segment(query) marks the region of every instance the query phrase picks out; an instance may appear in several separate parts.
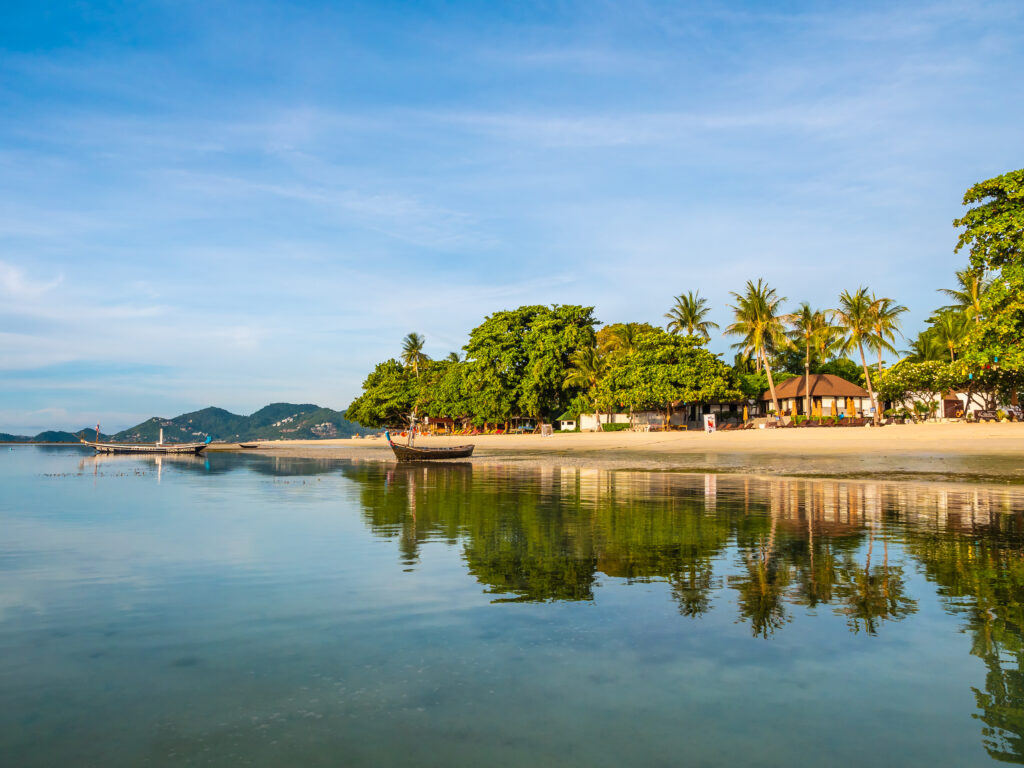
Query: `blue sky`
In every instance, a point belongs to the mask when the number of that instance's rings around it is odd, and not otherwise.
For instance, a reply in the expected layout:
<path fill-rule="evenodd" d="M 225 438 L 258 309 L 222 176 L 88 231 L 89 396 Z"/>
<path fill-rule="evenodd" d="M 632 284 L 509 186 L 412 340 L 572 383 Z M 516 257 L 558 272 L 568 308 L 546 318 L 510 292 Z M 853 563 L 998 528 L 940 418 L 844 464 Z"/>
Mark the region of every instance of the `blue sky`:
<path fill-rule="evenodd" d="M 213 404 L 246 414 L 270 401 L 312 402 L 344 409 L 372 364 L 396 353 L 406 332 L 422 332 L 433 356 L 458 349 L 484 314 L 528 303 L 593 304 L 601 321 L 660 321 L 675 294 L 699 288 L 724 326 L 729 293 L 762 276 L 792 301 L 831 307 L 839 290 L 865 284 L 910 306 L 906 332 L 917 330 L 964 259 L 952 252 L 962 193 L 972 183 L 1021 166 L 1024 117 L 1024 7 L 1015 2 L 827 3 L 17 3 L 7 2 L 0 23 L 0 431 L 29 432 L 101 422 L 112 429 Z M 729 341 L 715 338 L 711 348 L 727 352 Z"/>

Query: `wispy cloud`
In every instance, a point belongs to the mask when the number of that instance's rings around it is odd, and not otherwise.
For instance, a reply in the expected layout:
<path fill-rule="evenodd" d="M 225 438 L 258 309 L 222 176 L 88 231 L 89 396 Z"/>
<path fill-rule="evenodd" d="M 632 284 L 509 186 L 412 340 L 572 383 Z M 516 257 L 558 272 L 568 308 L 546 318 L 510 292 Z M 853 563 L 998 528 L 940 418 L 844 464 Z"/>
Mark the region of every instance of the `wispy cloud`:
<path fill-rule="evenodd" d="M 27 276 L 24 269 L 0 260 L 0 290 L 9 298 L 17 299 L 30 298 L 38 298 L 55 288 L 63 279 L 62 275 L 57 275 L 49 280 L 37 280 Z"/>

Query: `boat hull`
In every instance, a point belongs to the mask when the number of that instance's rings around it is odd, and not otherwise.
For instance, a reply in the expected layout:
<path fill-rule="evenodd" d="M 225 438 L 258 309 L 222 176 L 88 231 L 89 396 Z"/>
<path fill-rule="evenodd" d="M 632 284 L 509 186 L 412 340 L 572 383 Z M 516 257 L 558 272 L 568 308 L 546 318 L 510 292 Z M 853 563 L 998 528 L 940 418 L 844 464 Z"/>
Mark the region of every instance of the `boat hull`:
<path fill-rule="evenodd" d="M 419 448 L 399 445 L 392 443 L 390 445 L 398 462 L 433 461 L 466 458 L 471 456 L 475 447 L 474 445 L 465 445 L 446 448 Z"/>
<path fill-rule="evenodd" d="M 194 455 L 201 452 L 207 447 L 207 443 L 175 444 L 108 444 L 83 441 L 83 443 L 95 449 L 97 453 L 104 454 L 188 454 Z"/>

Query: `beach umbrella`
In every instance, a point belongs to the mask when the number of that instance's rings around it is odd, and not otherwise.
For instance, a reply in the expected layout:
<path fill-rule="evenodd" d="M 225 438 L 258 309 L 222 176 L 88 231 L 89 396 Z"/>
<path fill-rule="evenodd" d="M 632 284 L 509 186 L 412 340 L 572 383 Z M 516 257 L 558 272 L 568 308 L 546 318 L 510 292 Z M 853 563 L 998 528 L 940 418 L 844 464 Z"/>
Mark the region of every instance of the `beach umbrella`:
<path fill-rule="evenodd" d="M 836 400 L 834 397 L 831 404 L 830 413 L 831 417 L 834 418 L 837 416 L 837 407 Z"/>
<path fill-rule="evenodd" d="M 743 420 L 745 424 L 748 420 L 749 416 L 748 415 L 748 407 L 744 404 L 743 411 Z"/>
<path fill-rule="evenodd" d="M 852 417 L 855 415 L 854 402 L 852 397 L 850 398 L 846 398 L 846 416 Z"/>

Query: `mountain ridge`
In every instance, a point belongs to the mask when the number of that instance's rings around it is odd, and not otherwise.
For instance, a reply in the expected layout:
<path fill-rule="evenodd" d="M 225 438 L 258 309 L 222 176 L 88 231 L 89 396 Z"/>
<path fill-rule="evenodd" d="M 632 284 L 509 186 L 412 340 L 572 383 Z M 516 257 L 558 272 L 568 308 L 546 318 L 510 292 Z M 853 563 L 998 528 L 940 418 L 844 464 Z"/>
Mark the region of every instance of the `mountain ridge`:
<path fill-rule="evenodd" d="M 347 437 L 372 431 L 347 420 L 342 412 L 312 404 L 279 403 L 267 404 L 248 416 L 235 414 L 222 408 L 212 406 L 170 418 L 154 416 L 134 426 L 111 435 L 101 434 L 102 439 L 123 442 L 156 442 L 163 428 L 165 442 L 189 442 L 205 440 L 210 435 L 214 440 L 237 441 L 288 439 L 326 439 Z M 32 437 L 0 432 L 0 442 L 78 442 L 81 435 L 91 440 L 95 439 L 96 431 L 94 427 L 80 430 L 75 433 L 50 429 Z"/>

